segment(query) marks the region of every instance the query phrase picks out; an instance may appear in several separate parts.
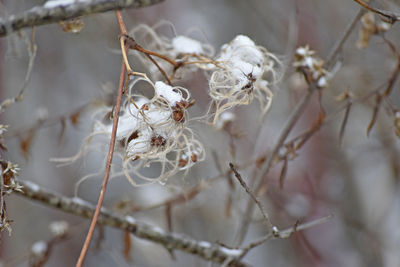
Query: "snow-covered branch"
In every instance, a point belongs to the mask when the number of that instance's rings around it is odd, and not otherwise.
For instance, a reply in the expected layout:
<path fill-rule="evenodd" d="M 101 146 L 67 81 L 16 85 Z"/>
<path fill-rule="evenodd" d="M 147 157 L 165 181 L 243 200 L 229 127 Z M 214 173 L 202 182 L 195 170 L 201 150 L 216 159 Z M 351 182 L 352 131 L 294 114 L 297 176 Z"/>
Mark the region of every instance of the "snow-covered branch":
<path fill-rule="evenodd" d="M 139 8 L 144 7 L 158 3 L 164 0 L 77 0 L 79 1 L 71 0 L 51 0 L 46 2 L 43 6 L 37 6 L 17 15 L 12 15 L 7 18 L 0 18 L 0 37 L 4 36 L 24 28 L 54 23 L 62 21 L 92 14 L 105 12 L 113 10 L 118 10 L 128 8 Z"/>
<path fill-rule="evenodd" d="M 246 266 L 246 264 L 235 260 L 244 252 L 240 249 L 229 249 L 219 245 L 204 241 L 198 241 L 184 235 L 165 231 L 160 228 L 141 222 L 136 221 L 132 216 L 127 215 L 125 216 L 119 215 L 105 208 L 101 208 L 100 217 L 99 215 L 98 223 L 127 231 L 139 238 L 148 240 L 162 245 L 169 250 L 179 250 L 202 257 L 203 259 L 219 263 L 230 262 L 231 266 Z M 92 218 L 95 208 L 95 206 L 79 198 L 71 198 L 63 196 L 57 193 L 52 192 L 30 181 L 18 181 L 19 186 L 15 188 L 14 192 L 25 197 L 38 201 L 44 204 L 61 210 L 73 214 L 86 218 Z"/>

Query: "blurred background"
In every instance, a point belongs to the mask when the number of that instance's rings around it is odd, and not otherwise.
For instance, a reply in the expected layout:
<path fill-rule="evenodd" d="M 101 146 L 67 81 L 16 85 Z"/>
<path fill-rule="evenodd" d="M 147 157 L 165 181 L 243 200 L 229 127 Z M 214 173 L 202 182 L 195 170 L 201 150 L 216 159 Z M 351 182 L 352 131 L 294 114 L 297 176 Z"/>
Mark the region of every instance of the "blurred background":
<path fill-rule="evenodd" d="M 280 229 L 291 227 L 297 220 L 304 222 L 330 214 L 334 216 L 326 223 L 298 233 L 286 240 L 271 240 L 251 251 L 243 260 L 253 266 L 399 266 L 400 177 L 399 144 L 393 112 L 400 104 L 398 80 L 394 84 L 390 99 L 393 110 L 382 107 L 370 134 L 366 134 L 375 106 L 375 94 L 365 97 L 390 79 L 399 61 L 381 37 L 373 36 L 365 49 L 357 49 L 360 27 L 359 22 L 343 47 L 340 67 L 320 96 L 328 120 L 297 153 L 297 157 L 289 161 L 283 187 L 279 186 L 282 163 L 276 164 L 266 178 L 260 200 L 272 221 Z M 291 66 L 295 47 L 308 44 L 321 58 L 326 58 L 344 30 L 361 9 L 355 2 L 344 0 L 321 0 L 241 1 L 237 0 L 195 1 L 167 0 L 160 4 L 140 9 L 122 11 L 128 29 L 142 23 L 153 25 L 162 20 L 171 21 L 179 35 L 196 29 L 198 38 L 214 46 L 216 50 L 239 34 L 245 34 L 281 58 L 286 67 L 282 82 L 274 90 L 275 97 L 271 109 L 263 120 L 259 120 L 260 109 L 257 102 L 233 109 L 236 116 L 230 127 L 239 137 L 232 140 L 226 132 L 195 122 L 190 123 L 198 139 L 204 144 L 207 154 L 206 160 L 194 166 L 185 177 L 182 173 L 170 178 L 165 185 L 155 184 L 134 189 L 123 176 L 112 179 L 107 190 L 104 206 L 159 227 L 188 235 L 196 239 L 232 245 L 248 199 L 245 191 L 233 177 L 214 178 L 232 162 L 240 166 L 239 171 L 250 184 L 258 169 L 255 162 L 272 147 L 294 106 L 308 88 L 304 80 Z M 36 27 L 37 54 L 30 81 L 22 102 L 12 105 L 1 116 L 1 123 L 10 125 L 4 140 L 9 152 L 2 152 L 2 157 L 20 165 L 19 179 L 28 180 L 69 197 L 74 197 L 78 180 L 103 168 L 107 146 L 68 166 L 58 167 L 49 158 L 72 156 L 78 152 L 84 139 L 90 132 L 93 109 L 90 103 L 96 99 L 111 102 L 108 92 L 117 90 L 121 60 L 118 38 L 119 29 L 114 12 L 83 17 L 84 27 L 79 34 L 65 33 L 58 24 Z M 89 220 L 79 218 L 15 195 L 6 196 L 8 216 L 12 221 L 12 234 L 1 232 L 0 266 L 28 266 L 32 247 L 37 241 L 50 239 L 49 223 L 56 221 L 67 221 L 70 226 L 67 239 L 55 246 L 45 266 L 71 266 L 75 264 L 89 226 Z M 175 251 L 176 260 L 161 246 L 133 237 L 129 256 L 124 253 L 126 238 L 121 231 L 105 227 L 97 230 L 84 266 L 214 266 L 198 257 Z M 22 86 L 29 60 L 25 42 L 15 34 L 0 40 L 0 96 L 2 100 L 16 95 Z M 188 87 L 197 103 L 190 111 L 190 117 L 202 115 L 208 107 L 207 80 L 201 71 L 182 84 Z M 287 140 L 311 128 L 319 113 L 318 93 L 315 96 Z M 93 203 L 97 201 L 103 175 L 99 174 L 79 184 L 78 197 Z M 3 1 L 0 7 L 1 17 L 20 13 L 45 1 Z M 346 91 L 350 91 L 355 100 L 350 111 L 342 142 L 338 138 L 345 111 L 336 97 Z M 266 234 L 266 228 L 260 213 L 256 211 L 244 245 Z M 165 205 L 156 205 L 181 193 L 188 199 L 172 206 L 169 224 Z M 384 35 L 398 50 L 400 42 L 399 28 L 396 24 Z M 400 12 L 398 1 L 377 1 L 380 8 Z M 186 194 L 193 186 L 200 189 L 194 196 Z M 143 67 L 132 57 L 132 65 L 135 70 Z"/>

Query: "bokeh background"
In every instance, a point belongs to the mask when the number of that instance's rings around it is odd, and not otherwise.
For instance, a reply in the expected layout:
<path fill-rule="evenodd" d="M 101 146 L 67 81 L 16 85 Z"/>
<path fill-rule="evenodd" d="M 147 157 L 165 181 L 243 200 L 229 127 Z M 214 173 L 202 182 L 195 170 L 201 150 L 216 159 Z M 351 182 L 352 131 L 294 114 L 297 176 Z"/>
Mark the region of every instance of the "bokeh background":
<path fill-rule="evenodd" d="M 265 179 L 264 190 L 260 200 L 276 226 L 281 229 L 292 226 L 298 220 L 307 221 L 330 214 L 335 215 L 326 223 L 295 234 L 287 240 L 272 240 L 252 250 L 244 260 L 253 266 L 400 266 L 400 231 L 399 140 L 394 131 L 393 118 L 385 109 L 381 109 L 374 127 L 367 137 L 366 130 L 373 113 L 374 97 L 356 103 L 352 106 L 342 144 L 338 137 L 344 112 L 335 112 L 342 104 L 334 98 L 346 90 L 351 91 L 355 99 L 361 98 L 388 80 L 396 67 L 397 59 L 380 37 L 373 37 L 367 48 L 359 50 L 356 45 L 360 28 L 359 23 L 342 49 L 340 68 L 322 94 L 322 103 L 330 119 L 299 152 L 298 157 L 289 162 L 284 188 L 280 189 L 279 180 L 282 164 L 277 164 Z M 186 176 L 178 175 L 169 179 L 167 183 L 133 188 L 123 176 L 111 179 L 103 206 L 113 209 L 122 201 L 133 203 L 135 207 L 148 207 L 187 190 L 199 183 L 204 183 L 202 191 L 193 198 L 172 207 L 172 230 L 198 239 L 231 245 L 244 211 L 247 195 L 235 179 L 232 187 L 226 177 L 213 180 L 219 173 L 216 162 L 226 171 L 229 162 L 248 166 L 238 170 L 249 182 L 257 169 L 254 163 L 257 158 L 270 149 L 293 108 L 306 89 L 304 81 L 290 65 L 296 46 L 309 44 L 322 58 L 326 58 L 334 44 L 360 9 L 356 2 L 345 0 L 291 0 L 271 1 L 253 0 L 197 1 L 167 0 L 152 7 L 124 11 L 123 16 L 129 29 L 141 23 L 152 25 L 162 20 L 170 21 L 181 35 L 196 28 L 198 38 L 202 38 L 219 50 L 221 45 L 230 41 L 238 34 L 244 34 L 280 57 L 285 64 L 285 74 L 275 93 L 272 108 L 263 120 L 259 120 L 259 105 L 255 103 L 234 109 L 236 119 L 231 126 L 242 137 L 234 139 L 235 155 L 230 152 L 230 139 L 227 133 L 193 121 L 191 125 L 207 150 L 207 160 L 193 167 Z M 19 164 L 21 168 L 19 179 L 28 180 L 67 196 L 74 196 L 77 183 L 81 178 L 102 168 L 106 151 L 98 151 L 71 165 L 59 168 L 48 159 L 75 155 L 90 130 L 93 109 L 88 104 L 95 99 L 107 100 L 107 90 L 115 90 L 119 76 L 121 60 L 118 38 L 119 30 L 115 15 L 111 12 L 83 18 L 85 26 L 80 34 L 64 33 L 58 25 L 40 26 L 36 30 L 37 55 L 30 82 L 25 92 L 23 102 L 15 104 L 1 115 L 1 123 L 11 125 L 5 138 L 8 152 L 2 152 L 3 158 Z M 89 221 L 52 209 L 19 196 L 6 196 L 8 217 L 13 220 L 11 237 L 7 232 L 1 233 L 0 261 L 3 266 L 28 266 L 31 248 L 35 242 L 52 238 L 48 226 L 52 221 L 65 220 L 70 224 L 69 238 L 54 247 L 46 266 L 71 266 L 75 264 L 89 225 Z M 213 266 L 198 257 L 175 251 L 175 261 L 164 247 L 132 237 L 131 261 L 123 256 L 123 234 L 116 229 L 105 228 L 97 232 L 86 260 L 86 266 Z M 16 95 L 23 83 L 29 59 L 25 44 L 16 34 L 0 39 L 0 98 L 4 99 Z M 183 84 L 189 88 L 197 102 L 190 116 L 203 115 L 208 106 L 207 79 L 199 72 Z M 164 206 L 148 210 L 118 210 L 145 222 L 168 229 Z M 289 139 L 310 128 L 320 111 L 316 94 Z M 95 204 L 103 175 L 98 175 L 80 184 L 78 196 Z M 1 16 L 19 13 L 45 1 L 9 1 L 1 1 Z M 261 216 L 256 210 L 245 245 L 267 233 Z M 399 50 L 400 38 L 398 24 L 385 35 Z M 398 1 L 377 1 L 380 8 L 400 12 Z M 391 99 L 394 106 L 400 106 L 398 81 L 394 86 Z M 88 107 L 73 121 L 69 117 L 81 107 Z M 30 139 L 28 149 L 21 149 L 21 144 Z M 62 131 L 62 117 L 66 123 L 63 136 Z M 32 131 L 40 119 L 44 122 Z M 142 67 L 131 58 L 133 66 Z M 232 207 L 226 207 L 230 198 Z"/>

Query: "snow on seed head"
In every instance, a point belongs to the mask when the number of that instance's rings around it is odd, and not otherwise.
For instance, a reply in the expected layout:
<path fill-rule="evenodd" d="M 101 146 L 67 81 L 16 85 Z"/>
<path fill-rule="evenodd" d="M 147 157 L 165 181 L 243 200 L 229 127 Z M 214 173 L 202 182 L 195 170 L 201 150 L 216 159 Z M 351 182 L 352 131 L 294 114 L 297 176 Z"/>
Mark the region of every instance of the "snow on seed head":
<path fill-rule="evenodd" d="M 249 37 L 242 35 L 238 35 L 228 44 L 223 45 L 221 48 L 221 52 L 217 60 L 225 61 L 232 64 L 237 64 L 239 65 L 244 62 L 251 64 L 253 66 L 261 67 L 263 64 L 265 59 L 263 53 L 255 44 Z"/>
<path fill-rule="evenodd" d="M 200 62 L 197 64 L 189 64 L 176 69 L 169 63 L 156 57 L 152 57 L 157 63 L 168 75 L 173 74 L 174 79 L 188 78 L 190 74 L 200 68 L 204 68 L 206 64 L 200 63 L 201 60 L 205 58 L 211 58 L 214 54 L 214 50 L 212 46 L 208 44 L 192 38 L 182 35 L 176 35 L 174 30 L 174 37 L 166 36 L 158 30 L 162 25 L 169 24 L 165 22 L 152 27 L 144 24 L 139 25 L 129 32 L 129 35 L 133 37 L 137 42 L 150 51 L 154 51 L 178 62 L 187 61 L 195 61 Z M 155 65 L 147 56 L 136 51 L 134 53 L 148 69 L 148 73 L 155 79 L 159 79 L 163 76 Z"/>
<path fill-rule="evenodd" d="M 237 105 L 247 105 L 251 103 L 254 97 L 258 99 L 263 110 L 262 115 L 269 109 L 273 95 L 269 86 L 276 83 L 279 78 L 279 71 L 277 67 L 281 65 L 280 61 L 272 54 L 267 51 L 264 47 L 258 46 L 249 37 L 242 35 L 238 35 L 229 43 L 223 45 L 219 54 L 216 59 L 216 66 L 209 80 L 209 93 L 215 103 L 216 109 L 213 124 L 217 122 L 219 116 L 222 112 L 231 108 Z"/>
<path fill-rule="evenodd" d="M 175 36 L 171 41 L 173 50 L 177 53 L 180 54 L 203 54 L 204 52 L 203 47 L 202 49 L 202 44 L 198 41 L 185 36 Z"/>
<path fill-rule="evenodd" d="M 172 86 L 168 85 L 161 81 L 157 81 L 155 84 L 155 91 L 158 96 L 161 96 L 167 100 L 171 105 L 175 105 L 178 102 L 183 100 L 182 96 L 176 89 L 174 92 L 174 88 Z"/>

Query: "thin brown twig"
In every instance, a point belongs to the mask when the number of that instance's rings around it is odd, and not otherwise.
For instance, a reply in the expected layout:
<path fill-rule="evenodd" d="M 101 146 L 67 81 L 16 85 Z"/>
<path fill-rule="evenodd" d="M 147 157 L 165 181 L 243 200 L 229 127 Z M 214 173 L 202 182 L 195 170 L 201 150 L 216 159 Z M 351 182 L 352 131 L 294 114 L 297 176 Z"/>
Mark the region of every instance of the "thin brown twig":
<path fill-rule="evenodd" d="M 342 49 L 344 43 L 347 39 L 354 28 L 364 13 L 364 11 L 361 7 L 359 11 L 357 14 L 354 18 L 348 25 L 345 30 L 342 34 L 341 38 L 334 44 L 334 46 L 328 56 L 328 59 L 326 63 L 326 67 L 327 69 L 331 69 L 332 65 L 333 62 L 339 53 Z"/>
<path fill-rule="evenodd" d="M 277 230 L 275 234 L 271 233 L 269 233 L 265 236 L 260 239 L 253 242 L 243 248 L 243 252 L 241 256 L 240 255 L 239 260 L 243 258 L 250 250 L 260 245 L 273 238 L 277 238 L 284 239 L 291 237 L 291 235 L 295 233 L 296 232 L 308 229 L 315 226 L 322 224 L 326 222 L 333 217 L 333 215 L 329 215 L 324 217 L 313 220 L 312 221 L 300 224 L 299 221 L 295 221 L 297 222 L 291 227 L 281 231 Z"/>
<path fill-rule="evenodd" d="M 375 105 L 373 109 L 373 113 L 370 121 L 367 127 L 366 134 L 368 137 L 370 133 L 370 132 L 375 124 L 377 120 L 381 105 L 383 96 L 379 93 L 377 93 L 376 96 L 375 101 Z"/>
<path fill-rule="evenodd" d="M 264 183 L 264 178 L 269 172 L 269 171 L 273 165 L 276 156 L 289 134 L 304 111 L 308 104 L 314 91 L 316 90 L 316 85 L 313 81 L 309 86 L 307 93 L 303 97 L 295 108 L 291 114 L 284 127 L 279 135 L 278 139 L 273 147 L 272 151 L 268 154 L 267 158 L 258 174 L 255 178 L 255 187 L 254 191 L 257 196 Z M 254 204 L 253 199 L 249 198 L 247 203 L 246 210 L 245 214 L 240 225 L 234 241 L 235 246 L 238 246 L 242 243 L 247 232 L 250 224 L 254 208 Z M 349 38 L 350 34 L 354 29 L 356 24 L 353 20 L 344 32 L 346 33 L 342 35 L 337 43 L 338 45 L 333 46 L 333 51 L 340 51 L 345 42 Z M 326 61 L 333 65 L 333 62 L 336 56 L 337 52 L 331 52 L 328 57 Z M 356 16 L 357 18 L 359 15 L 359 11 Z"/>
<path fill-rule="evenodd" d="M 353 0 L 357 3 L 366 9 L 372 12 L 376 13 L 389 19 L 389 22 L 393 24 L 393 23 L 400 20 L 400 14 L 399 14 L 392 12 L 372 7 L 367 3 L 361 0 Z"/>
<path fill-rule="evenodd" d="M 370 92 L 367 93 L 363 96 L 357 99 L 352 99 L 352 101 L 350 101 L 344 104 L 338 108 L 330 114 L 326 116 L 326 119 L 321 123 L 320 128 L 330 123 L 336 119 L 336 117 L 340 112 L 345 111 L 351 106 L 365 101 L 374 96 L 380 91 L 384 88 L 387 82 L 386 83 L 381 85 L 374 89 Z M 292 143 L 296 142 L 300 140 L 303 140 L 305 136 L 309 136 L 313 129 L 308 129 L 294 137 L 285 143 L 285 147 Z M 316 133 L 315 131 L 312 133 Z"/>
<path fill-rule="evenodd" d="M 172 84 L 170 79 L 163 69 L 161 67 L 152 57 L 152 55 L 153 55 L 167 61 L 168 62 L 173 65 L 175 69 L 179 66 L 180 66 L 180 64 L 169 58 L 156 52 L 153 52 L 149 50 L 143 48 L 130 36 L 126 34 L 122 34 L 121 36 L 121 40 L 128 49 L 133 49 L 145 54 L 145 55 L 157 68 L 160 72 L 165 78 L 168 84 L 170 85 Z M 126 52 L 123 51 L 123 57 L 126 65 L 128 69 L 128 73 L 131 73 L 132 71 L 129 65 L 127 58 Z"/>
<path fill-rule="evenodd" d="M 343 141 L 344 134 L 347 123 L 349 116 L 352 105 L 352 103 L 349 99 L 348 102 L 348 104 L 345 110 L 345 115 L 344 113 L 343 121 L 342 121 L 339 133 L 339 145 L 342 145 Z"/>
<path fill-rule="evenodd" d="M 278 139 L 269 155 L 268 156 L 262 168 L 258 173 L 255 179 L 255 194 L 258 195 L 263 184 L 265 176 L 273 165 L 275 157 L 288 136 L 294 126 L 307 106 L 310 100 L 313 93 L 316 89 L 315 84 L 311 84 L 309 89 L 307 93 L 303 97 L 290 116 L 287 122 L 281 132 Z M 253 212 L 254 206 L 252 199 L 250 198 L 247 203 L 246 210 L 246 214 L 245 214 L 237 236 L 236 235 L 235 245 L 238 246 L 242 243 L 249 226 Z"/>
<path fill-rule="evenodd" d="M 134 49 L 147 55 L 155 56 L 166 61 L 172 65 L 176 68 L 178 68 L 181 64 L 175 61 L 168 57 L 163 55 L 156 52 L 145 49 L 139 45 L 136 45 Z"/>
<path fill-rule="evenodd" d="M 115 108 L 115 112 L 113 121 L 113 125 L 110 142 L 106 165 L 104 177 L 98 201 L 94 215 L 93 215 L 89 230 L 76 265 L 77 267 L 81 267 L 85 258 L 88 249 L 93 235 L 94 231 L 100 212 L 101 207 L 103 202 L 109 178 L 114 149 L 115 146 L 116 134 L 118 123 L 120 110 L 122 99 L 126 69 L 124 60 L 122 60 L 120 77 L 118 89 L 118 93 Z M 122 34 L 126 34 L 126 28 L 120 11 L 116 11 L 116 13 L 121 32 Z"/>
<path fill-rule="evenodd" d="M 145 54 L 148 59 L 153 63 L 164 77 L 169 85 L 172 85 L 170 78 L 168 76 L 158 63 L 153 59 L 151 55 L 147 54 Z"/>
<path fill-rule="evenodd" d="M 156 52 L 149 50 L 146 49 L 139 45 L 134 38 L 130 36 L 125 33 L 126 34 L 121 34 L 125 39 L 126 45 L 128 49 L 131 49 L 136 50 L 147 55 L 148 56 L 153 56 L 157 57 L 166 61 L 172 65 L 176 68 L 180 66 L 181 64 L 170 58 L 166 56 Z"/>
<path fill-rule="evenodd" d="M 0 114 L 5 111 L 6 108 L 10 106 L 10 105 L 23 100 L 25 91 L 28 86 L 31 76 L 37 52 L 37 47 L 35 43 L 35 28 L 32 28 L 31 34 L 30 38 L 27 38 L 23 32 L 19 34 L 26 44 L 29 56 L 29 60 L 28 65 L 23 84 L 19 92 L 15 97 L 8 99 L 4 100 L 0 105 Z"/>
<path fill-rule="evenodd" d="M 271 233 L 273 232 L 273 225 L 270 220 L 268 215 L 267 214 L 264 210 L 261 204 L 254 193 L 251 190 L 243 179 L 240 174 L 237 170 L 232 163 L 229 163 L 229 166 L 235 175 L 235 176 L 241 185 L 246 191 L 254 201 L 257 205 L 260 211 L 263 216 L 265 221 L 267 224 L 268 232 Z"/>

